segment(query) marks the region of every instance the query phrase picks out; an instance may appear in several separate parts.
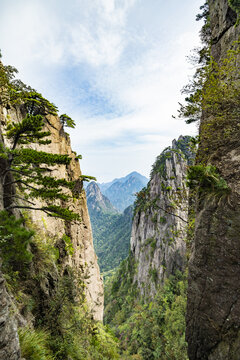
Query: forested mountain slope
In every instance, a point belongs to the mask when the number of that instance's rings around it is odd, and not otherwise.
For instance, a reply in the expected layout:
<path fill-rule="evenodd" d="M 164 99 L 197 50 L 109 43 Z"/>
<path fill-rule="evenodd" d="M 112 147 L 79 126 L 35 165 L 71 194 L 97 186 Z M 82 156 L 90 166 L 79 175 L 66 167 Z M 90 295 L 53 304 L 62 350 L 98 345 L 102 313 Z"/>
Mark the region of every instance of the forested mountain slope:
<path fill-rule="evenodd" d="M 92 182 L 86 187 L 86 193 L 88 206 L 91 222 L 93 233 L 93 237 L 94 245 L 98 258 L 101 272 L 105 273 L 107 271 L 112 270 L 118 266 L 122 260 L 126 258 L 128 254 L 130 246 L 130 239 L 132 219 L 133 214 L 131 205 L 120 214 L 113 206 L 107 197 L 102 194 L 97 184 Z"/>
<path fill-rule="evenodd" d="M 196 18 L 205 21 L 200 35 L 204 47 L 195 51 L 195 74 L 183 91 L 186 95 L 185 104 L 180 104 L 179 115 L 189 123 L 196 121 L 199 125 L 199 137 L 181 136 L 158 156 L 153 166 L 150 181 L 135 172 L 106 184 L 100 184 L 103 194 L 96 183 L 90 184 L 87 193 L 95 243 L 102 271 L 107 271 L 119 265 L 113 276 L 106 279 L 104 326 L 101 321 L 103 316 L 103 285 L 94 249 L 91 228 L 83 182 L 94 178 L 82 175 L 79 164 L 80 156 L 72 151 L 69 136 L 65 131 L 65 127 L 74 127 L 74 121 L 65 114 L 59 116 L 57 107 L 36 91 L 15 78 L 16 70 L 0 63 L 0 321 L 0 360 L 239 360 L 240 355 L 240 238 L 240 125 L 240 81 L 239 77 L 240 51 L 240 0 L 206 0 Z M 137 195 L 133 208 L 125 206 L 133 201 L 135 191 Z M 133 222 L 130 226 L 133 211 Z"/>
<path fill-rule="evenodd" d="M 188 208 L 188 190 L 186 186 L 187 168 L 195 157 L 190 149 L 192 139 L 188 136 L 181 136 L 178 140 L 174 140 L 171 147 L 166 148 L 158 157 L 153 167 L 148 185 L 138 193 L 134 206 L 134 216 L 131 237 L 131 252 L 127 259 L 121 263 L 120 267 L 113 279 L 109 280 L 106 287 L 105 300 L 106 305 L 104 315 L 105 322 L 111 325 L 120 339 L 123 353 L 128 354 L 129 358 L 150 359 L 187 359 L 186 351 L 187 347 L 184 339 L 185 327 L 186 283 L 185 269 L 186 265 L 186 251 Z"/>

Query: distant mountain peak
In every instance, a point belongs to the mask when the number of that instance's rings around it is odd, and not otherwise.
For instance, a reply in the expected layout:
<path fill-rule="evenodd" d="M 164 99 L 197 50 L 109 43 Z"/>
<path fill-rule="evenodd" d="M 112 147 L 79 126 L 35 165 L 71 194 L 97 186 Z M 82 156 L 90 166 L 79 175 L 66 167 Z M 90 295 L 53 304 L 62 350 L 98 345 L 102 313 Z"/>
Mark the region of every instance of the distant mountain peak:
<path fill-rule="evenodd" d="M 95 181 L 91 181 L 88 185 L 87 188 L 89 192 L 90 190 L 96 193 L 101 191 L 100 190 L 100 189 L 98 185 Z"/>
<path fill-rule="evenodd" d="M 147 178 L 136 171 L 133 171 L 124 177 L 116 178 L 112 181 L 108 183 L 98 184 L 103 194 L 108 197 L 111 202 L 118 210 L 122 211 L 130 205 L 134 203 L 135 197 L 135 193 L 140 191 L 148 182 Z"/>
<path fill-rule="evenodd" d="M 135 171 L 132 172 L 125 177 L 138 176 L 144 176 L 139 173 Z"/>
<path fill-rule="evenodd" d="M 96 211 L 101 211 L 109 213 L 116 213 L 118 212 L 116 208 L 112 205 L 110 201 L 106 196 L 102 194 L 100 188 L 96 182 L 92 181 L 88 185 L 86 189 L 86 192 L 88 207 L 90 210 L 93 209 Z"/>

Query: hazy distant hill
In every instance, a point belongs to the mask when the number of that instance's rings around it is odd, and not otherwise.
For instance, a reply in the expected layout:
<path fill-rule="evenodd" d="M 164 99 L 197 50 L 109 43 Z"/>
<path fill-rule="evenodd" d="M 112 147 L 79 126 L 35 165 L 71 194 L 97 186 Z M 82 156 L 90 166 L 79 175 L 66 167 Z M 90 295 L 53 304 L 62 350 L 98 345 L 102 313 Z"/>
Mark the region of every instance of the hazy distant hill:
<path fill-rule="evenodd" d="M 142 189 L 148 183 L 148 179 L 144 176 L 137 172 L 133 172 L 122 178 L 115 179 L 108 183 L 98 184 L 102 192 L 111 202 L 118 210 L 122 211 L 130 205 L 134 203 L 135 198 L 134 194 Z"/>
<path fill-rule="evenodd" d="M 124 212 L 120 214 L 113 206 L 107 197 L 102 194 L 99 187 L 96 182 L 91 182 L 86 189 L 87 200 L 93 234 L 94 247 L 99 259 L 99 263 L 101 272 L 105 272 L 113 269 L 119 265 L 121 261 L 127 257 L 129 252 L 132 218 L 133 215 L 132 206 L 130 206 L 124 210 Z"/>
<path fill-rule="evenodd" d="M 113 214 L 118 213 L 117 209 L 112 205 L 110 201 L 106 196 L 102 194 L 99 187 L 96 182 L 91 181 L 88 185 L 86 189 L 86 193 L 87 199 L 88 209 L 90 213 L 96 213 L 101 212 Z"/>

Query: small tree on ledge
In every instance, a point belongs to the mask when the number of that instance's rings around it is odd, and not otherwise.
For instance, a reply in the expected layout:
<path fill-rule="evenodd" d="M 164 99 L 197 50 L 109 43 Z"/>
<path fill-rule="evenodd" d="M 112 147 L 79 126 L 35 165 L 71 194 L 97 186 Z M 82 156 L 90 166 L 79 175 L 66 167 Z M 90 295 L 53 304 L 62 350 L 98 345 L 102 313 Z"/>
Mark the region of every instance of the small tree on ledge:
<path fill-rule="evenodd" d="M 78 185 L 84 180 L 87 181 L 93 177 L 83 176 L 75 181 L 68 181 L 65 179 L 58 179 L 51 175 L 52 169 L 48 168 L 57 165 L 69 165 L 72 159 L 67 155 L 51 154 L 43 151 L 39 151 L 23 146 L 35 143 L 46 145 L 52 141 L 45 138 L 50 135 L 50 132 L 43 131 L 44 122 L 41 115 L 28 115 L 20 122 L 18 123 L 11 123 L 7 125 L 5 136 L 10 140 L 12 145 L 9 147 L 1 147 L 0 157 L 4 160 L 5 165 L 1 175 L 3 179 L 4 193 L 4 204 L 6 209 L 20 208 L 41 210 L 49 215 L 61 218 L 67 220 L 80 220 L 79 215 L 68 209 L 66 204 L 69 199 L 79 197 L 81 186 Z M 48 204 L 38 208 L 33 201 L 38 198 L 43 200 Z M 14 191 L 6 191 L 11 188 L 16 184 L 20 190 L 21 196 Z M 15 202 L 17 199 L 21 200 L 21 205 Z"/>
<path fill-rule="evenodd" d="M 61 116 L 60 114 L 60 121 L 64 128 L 64 126 L 66 127 L 75 128 L 76 125 L 73 119 L 67 115 L 66 114 L 62 114 Z"/>
<path fill-rule="evenodd" d="M 79 215 L 67 208 L 66 204 L 69 199 L 79 197 L 82 187 L 78 185 L 84 180 L 87 181 L 94 178 L 86 176 L 81 176 L 77 181 L 68 181 L 65 179 L 58 179 L 51 175 L 52 170 L 51 167 L 55 165 L 69 165 L 72 159 L 67 155 L 52 154 L 42 151 L 35 150 L 24 146 L 34 143 L 46 145 L 52 142 L 45 138 L 50 135 L 50 132 L 43 131 L 44 122 L 41 115 L 28 115 L 19 123 L 11 123 L 7 125 L 5 136 L 11 141 L 11 147 L 6 147 L 2 146 L 0 155 L 6 164 L 1 174 L 3 179 L 4 193 L 4 204 L 6 209 L 20 208 L 41 210 L 49 215 L 61 218 L 67 220 L 80 220 Z M 40 207 L 36 206 L 33 199 L 42 199 L 47 205 Z M 14 185 L 18 185 L 21 196 L 14 191 L 6 191 Z M 16 202 L 17 199 L 21 200 L 21 205 Z"/>
<path fill-rule="evenodd" d="M 69 165 L 72 160 L 68 155 L 51 154 L 47 152 L 35 150 L 30 148 L 31 144 L 37 144 L 46 145 L 52 143 L 48 138 L 50 131 L 44 131 L 44 117 L 49 114 L 53 115 L 57 115 L 57 107 L 46 99 L 39 93 L 19 80 L 15 78 L 16 69 L 10 66 L 5 66 L 0 62 L 0 88 L 5 89 L 7 93 L 7 105 L 19 105 L 23 107 L 26 115 L 22 121 L 9 123 L 6 127 L 5 136 L 11 145 L 7 147 L 0 142 L 0 175 L 3 186 L 3 196 L 4 208 L 9 211 L 15 208 L 42 210 L 50 216 L 58 217 L 65 220 L 80 220 L 79 215 L 68 208 L 67 204 L 69 199 L 79 197 L 82 189 L 82 185 L 83 181 L 88 181 L 96 178 L 83 175 L 75 181 L 68 181 L 65 179 L 58 179 L 52 175 L 52 167 L 56 165 Z M 66 126 L 74 127 L 75 123 L 70 117 L 65 114 L 60 116 L 61 123 Z M 39 207 L 34 201 L 36 199 L 43 200 L 45 205 Z M 2 93 L 0 96 L 0 104 L 5 104 L 2 100 Z M 76 160 L 82 157 L 80 155 L 75 157 Z"/>

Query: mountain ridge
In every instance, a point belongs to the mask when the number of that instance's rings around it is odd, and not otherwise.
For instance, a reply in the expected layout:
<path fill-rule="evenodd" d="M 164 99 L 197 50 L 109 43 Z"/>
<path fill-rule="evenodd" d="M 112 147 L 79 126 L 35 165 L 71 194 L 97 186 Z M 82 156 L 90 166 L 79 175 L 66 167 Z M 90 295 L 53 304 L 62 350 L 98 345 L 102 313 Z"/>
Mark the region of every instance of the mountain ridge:
<path fill-rule="evenodd" d="M 134 203 L 135 199 L 135 194 L 140 191 L 143 187 L 147 185 L 148 181 L 146 177 L 135 171 L 134 171 L 121 178 L 116 178 L 110 182 L 106 183 L 98 184 L 99 187 L 103 195 L 105 195 L 111 202 L 113 206 L 117 209 L 122 212 L 129 206 Z"/>
<path fill-rule="evenodd" d="M 86 189 L 87 201 L 93 235 L 93 239 L 95 250 L 97 254 L 100 268 L 102 273 L 115 269 L 120 263 L 123 260 L 127 257 L 129 251 L 132 219 L 133 213 L 133 205 L 128 206 L 122 214 L 114 207 L 106 196 L 102 194 L 97 182 L 90 182 Z"/>
<path fill-rule="evenodd" d="M 88 206 L 89 211 L 98 211 L 96 212 L 102 211 L 106 213 L 112 213 L 110 214 L 118 213 L 118 210 L 112 205 L 110 201 L 106 196 L 102 194 L 98 185 L 96 182 L 92 181 L 88 185 L 86 189 L 86 193 Z"/>
<path fill-rule="evenodd" d="M 132 172 L 128 174 L 125 176 L 118 178 L 114 178 L 112 181 L 108 182 L 99 183 L 97 182 L 98 185 L 103 194 L 106 190 L 108 188 L 114 183 L 120 181 L 118 182 L 123 182 L 127 180 L 129 177 L 133 176 L 137 176 L 142 178 L 146 181 L 148 181 L 148 178 L 136 171 L 132 171 Z"/>

